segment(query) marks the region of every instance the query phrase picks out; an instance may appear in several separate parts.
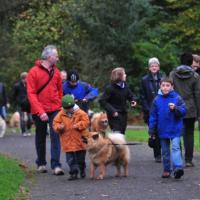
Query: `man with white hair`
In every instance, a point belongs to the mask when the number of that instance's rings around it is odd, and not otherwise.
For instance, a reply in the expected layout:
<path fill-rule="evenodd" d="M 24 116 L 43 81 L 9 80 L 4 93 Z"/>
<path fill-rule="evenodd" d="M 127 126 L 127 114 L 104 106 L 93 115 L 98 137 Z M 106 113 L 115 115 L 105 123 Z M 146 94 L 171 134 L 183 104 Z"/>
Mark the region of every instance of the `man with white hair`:
<path fill-rule="evenodd" d="M 140 99 L 143 111 L 144 116 L 144 120 L 147 125 L 149 124 L 149 115 L 152 103 L 154 99 L 157 95 L 158 91 L 160 87 L 160 81 L 163 76 L 159 71 L 160 69 L 160 63 L 158 59 L 159 58 L 153 57 L 148 60 L 148 65 L 149 73 L 142 77 L 140 91 Z M 154 154 L 155 162 L 161 162 L 161 149 L 159 139 L 160 138 L 156 137 L 155 140 L 153 148 Z"/>
<path fill-rule="evenodd" d="M 44 48 L 41 56 L 41 60 L 37 60 L 34 65 L 30 70 L 28 74 L 27 81 L 27 91 L 28 97 L 31 107 L 31 111 L 36 128 L 35 141 L 37 156 L 36 162 L 38 171 L 41 173 L 47 172 L 46 165 L 46 141 L 47 125 L 49 124 L 50 129 L 51 149 L 51 167 L 54 175 L 63 175 L 64 173 L 61 168 L 60 159 L 60 142 L 58 134 L 55 133 L 52 127 L 52 123 L 54 118 L 57 114 L 61 108 L 61 99 L 63 94 L 62 87 L 62 82 L 60 72 L 57 67 L 56 64 L 59 59 L 58 54 L 57 48 L 53 45 L 49 45 Z"/>

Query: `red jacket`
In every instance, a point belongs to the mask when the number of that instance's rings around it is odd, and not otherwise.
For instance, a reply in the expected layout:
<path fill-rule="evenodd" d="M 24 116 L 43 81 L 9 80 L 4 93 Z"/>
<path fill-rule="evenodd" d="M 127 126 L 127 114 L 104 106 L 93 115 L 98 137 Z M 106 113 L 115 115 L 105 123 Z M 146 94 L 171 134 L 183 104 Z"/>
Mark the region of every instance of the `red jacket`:
<path fill-rule="evenodd" d="M 61 109 L 61 99 L 63 95 L 62 86 L 62 82 L 60 74 L 60 72 L 56 66 L 53 66 L 54 72 L 53 78 L 51 80 L 45 88 L 38 94 L 37 93 L 38 90 L 47 82 L 49 78 L 49 74 L 48 70 L 44 68 L 41 64 L 41 60 L 39 60 L 35 62 L 35 66 L 32 67 L 29 72 L 27 78 L 27 93 L 29 101 L 31 105 L 31 113 L 34 114 L 41 115 L 42 113 L 46 113 L 55 111 Z"/>

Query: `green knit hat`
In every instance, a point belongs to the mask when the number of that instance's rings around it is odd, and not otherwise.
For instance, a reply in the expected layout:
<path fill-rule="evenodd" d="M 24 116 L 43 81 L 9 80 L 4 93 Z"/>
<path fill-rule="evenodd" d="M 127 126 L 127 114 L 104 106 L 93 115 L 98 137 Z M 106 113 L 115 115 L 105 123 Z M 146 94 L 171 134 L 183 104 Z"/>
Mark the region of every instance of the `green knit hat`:
<path fill-rule="evenodd" d="M 62 107 L 65 108 L 72 108 L 75 104 L 75 102 L 73 96 L 69 95 L 66 95 L 62 97 Z"/>

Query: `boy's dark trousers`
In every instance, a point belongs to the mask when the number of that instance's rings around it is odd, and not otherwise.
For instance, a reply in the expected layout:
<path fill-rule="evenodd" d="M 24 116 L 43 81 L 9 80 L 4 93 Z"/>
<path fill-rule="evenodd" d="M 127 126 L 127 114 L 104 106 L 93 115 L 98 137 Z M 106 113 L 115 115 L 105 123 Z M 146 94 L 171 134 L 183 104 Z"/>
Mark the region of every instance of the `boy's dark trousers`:
<path fill-rule="evenodd" d="M 70 152 L 66 152 L 66 161 L 68 164 L 70 169 L 69 173 L 71 174 L 69 175 L 77 175 L 80 170 L 80 176 L 83 173 L 85 173 L 85 166 L 86 168 L 85 160 L 86 152 L 85 150 L 81 150 L 81 151 Z"/>

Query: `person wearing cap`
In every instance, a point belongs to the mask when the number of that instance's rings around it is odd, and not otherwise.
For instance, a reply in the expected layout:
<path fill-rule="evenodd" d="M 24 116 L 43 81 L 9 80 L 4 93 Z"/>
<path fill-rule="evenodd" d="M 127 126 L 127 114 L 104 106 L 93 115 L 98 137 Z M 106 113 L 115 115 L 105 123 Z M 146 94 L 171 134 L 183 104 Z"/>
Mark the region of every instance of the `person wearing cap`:
<path fill-rule="evenodd" d="M 35 65 L 29 70 L 27 78 L 27 93 L 28 97 L 31 107 L 31 111 L 36 128 L 35 131 L 35 144 L 37 157 L 36 159 L 37 171 L 40 173 L 47 173 L 46 163 L 46 137 L 48 124 L 50 129 L 50 133 L 51 151 L 51 168 L 54 175 L 64 175 L 64 172 L 61 167 L 60 158 L 60 142 L 58 134 L 54 131 L 52 127 L 52 123 L 54 118 L 60 110 L 62 106 L 61 101 L 63 94 L 62 85 L 62 81 L 59 70 L 56 64 L 59 60 L 58 51 L 55 45 L 47 45 L 43 50 L 41 55 L 41 59 L 35 61 Z"/>
<path fill-rule="evenodd" d="M 30 131 L 32 124 L 32 117 L 30 113 L 30 105 L 27 97 L 27 93 L 26 88 L 27 90 L 26 84 L 27 72 L 22 72 L 20 75 L 20 80 L 16 83 L 14 84 L 12 102 L 13 100 L 13 104 L 16 106 L 16 110 L 19 112 L 20 118 L 20 124 L 21 134 L 24 136 L 29 136 L 31 135 L 31 131 Z M 27 123 L 26 120 L 26 116 L 27 118 Z"/>
<path fill-rule="evenodd" d="M 89 107 L 89 103 L 95 99 L 99 94 L 98 89 L 93 87 L 89 84 L 85 82 L 79 80 L 79 75 L 77 71 L 75 70 L 70 70 L 67 77 L 67 81 L 64 82 L 63 87 L 63 93 L 64 95 L 69 94 L 73 95 L 75 99 L 76 104 L 79 105 L 80 108 L 87 113 L 88 113 Z"/>
<path fill-rule="evenodd" d="M 184 126 L 183 137 L 184 142 L 185 158 L 185 167 L 193 167 L 194 165 L 193 161 L 194 141 L 194 127 L 196 119 L 200 119 L 200 76 L 192 68 L 193 58 L 194 60 L 192 53 L 188 52 L 184 52 L 180 57 L 180 63 L 181 65 L 177 67 L 171 72 L 170 71 L 170 76 L 172 79 L 174 83 L 174 89 L 178 92 L 185 102 L 187 110 L 187 113 L 183 121 Z"/>
<path fill-rule="evenodd" d="M 142 106 L 144 121 L 148 126 L 149 122 L 149 116 L 152 103 L 155 97 L 157 96 L 159 88 L 160 88 L 160 81 L 163 76 L 160 72 L 160 63 L 158 59 L 159 58 L 153 57 L 148 60 L 148 74 L 142 77 L 140 88 L 140 101 Z M 160 142 L 158 137 L 156 134 L 155 140 L 154 147 L 153 145 L 153 150 L 155 161 L 156 162 L 161 162 L 161 151 Z"/>
<path fill-rule="evenodd" d="M 86 166 L 85 161 L 85 157 L 86 153 L 85 149 L 86 147 L 82 140 L 82 136 L 84 136 L 84 131 L 88 128 L 89 124 L 89 119 L 87 114 L 79 108 L 79 106 L 75 104 L 75 101 L 72 95 L 65 95 L 62 99 L 62 107 L 61 111 L 57 114 L 53 121 L 53 126 L 54 130 L 58 133 L 60 137 L 61 147 L 62 151 L 66 153 L 66 160 L 69 166 L 70 170 L 69 172 L 70 176 L 68 180 L 74 180 L 78 178 L 78 173 L 80 174 L 80 178 L 84 178 L 86 176 L 85 171 Z"/>

